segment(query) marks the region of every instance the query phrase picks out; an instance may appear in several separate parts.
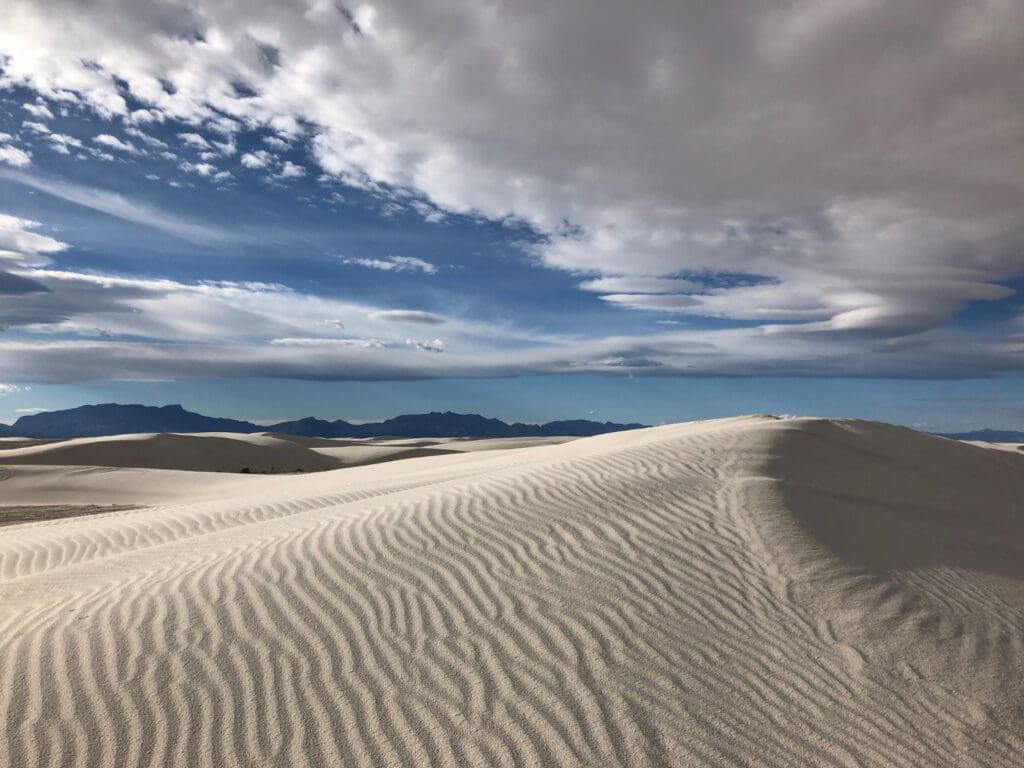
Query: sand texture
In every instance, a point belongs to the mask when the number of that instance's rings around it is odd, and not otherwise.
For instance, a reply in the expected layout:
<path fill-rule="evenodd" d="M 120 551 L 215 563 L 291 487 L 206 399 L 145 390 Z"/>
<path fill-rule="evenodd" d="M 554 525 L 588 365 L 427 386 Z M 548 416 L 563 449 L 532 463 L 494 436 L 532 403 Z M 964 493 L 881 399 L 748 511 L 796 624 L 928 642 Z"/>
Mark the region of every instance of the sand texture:
<path fill-rule="evenodd" d="M 306 475 L 246 476 L 149 469 L 0 467 L 0 505 L 134 504 L 140 507 L 0 526 L 0 766 L 56 766 L 1001 766 L 1024 766 L 1024 456 L 872 423 L 747 417 L 655 428 L 519 449 L 454 453 Z"/>

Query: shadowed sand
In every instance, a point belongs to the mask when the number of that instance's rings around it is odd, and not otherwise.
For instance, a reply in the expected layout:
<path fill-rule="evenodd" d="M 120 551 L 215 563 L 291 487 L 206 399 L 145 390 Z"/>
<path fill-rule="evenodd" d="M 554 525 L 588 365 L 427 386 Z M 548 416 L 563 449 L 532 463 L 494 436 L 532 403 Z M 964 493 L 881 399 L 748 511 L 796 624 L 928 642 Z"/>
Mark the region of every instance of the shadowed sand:
<path fill-rule="evenodd" d="M 599 436 L 557 445 L 441 455 L 300 476 L 245 476 L 142 469 L 7 467 L 0 488 L 4 504 L 145 503 L 145 508 L 4 527 L 0 537 L 0 765 L 25 766 L 476 766 L 1021 766 L 1024 754 L 1024 455 L 973 446 L 875 423 L 746 417 Z"/>

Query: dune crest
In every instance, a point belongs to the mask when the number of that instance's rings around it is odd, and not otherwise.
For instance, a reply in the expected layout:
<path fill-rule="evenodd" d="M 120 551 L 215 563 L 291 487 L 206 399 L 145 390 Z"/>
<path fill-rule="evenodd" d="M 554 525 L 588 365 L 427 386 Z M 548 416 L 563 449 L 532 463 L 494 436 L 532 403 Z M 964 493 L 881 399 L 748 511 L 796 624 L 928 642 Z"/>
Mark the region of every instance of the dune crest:
<path fill-rule="evenodd" d="M 1020 766 L 1024 752 L 1024 457 L 871 423 L 747 417 L 633 431 L 520 450 L 438 456 L 297 477 L 231 478 L 230 492 L 182 490 L 156 507 L 0 528 L 0 766 L 584 765 L 775 766 Z"/>

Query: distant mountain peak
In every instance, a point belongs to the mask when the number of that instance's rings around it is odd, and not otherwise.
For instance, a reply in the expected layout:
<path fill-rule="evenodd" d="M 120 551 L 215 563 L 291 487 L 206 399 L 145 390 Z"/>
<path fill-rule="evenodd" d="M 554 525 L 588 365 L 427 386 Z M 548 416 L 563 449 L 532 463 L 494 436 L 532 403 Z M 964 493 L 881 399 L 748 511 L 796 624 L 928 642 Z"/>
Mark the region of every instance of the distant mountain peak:
<path fill-rule="evenodd" d="M 339 437 L 362 438 L 387 436 L 416 438 L 437 437 L 480 437 L 586 436 L 641 427 L 646 425 L 576 420 L 559 421 L 536 425 L 517 423 L 513 424 L 476 414 L 462 414 L 451 411 L 398 415 L 382 422 L 355 424 L 342 420 L 329 421 L 311 416 L 264 426 L 245 421 L 207 416 L 189 411 L 179 404 L 156 406 L 133 404 L 104 403 L 22 416 L 12 426 L 0 425 L 0 436 L 43 438 L 67 438 L 139 433 L 198 432 L 236 432 L 241 433 L 270 432 L 310 437 Z"/>

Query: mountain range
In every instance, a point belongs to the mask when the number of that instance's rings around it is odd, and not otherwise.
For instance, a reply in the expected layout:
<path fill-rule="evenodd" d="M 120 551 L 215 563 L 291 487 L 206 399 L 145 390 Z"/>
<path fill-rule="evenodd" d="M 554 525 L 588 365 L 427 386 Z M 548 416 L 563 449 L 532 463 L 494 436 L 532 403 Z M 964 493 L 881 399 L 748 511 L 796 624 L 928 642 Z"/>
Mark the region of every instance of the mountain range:
<path fill-rule="evenodd" d="M 311 417 L 269 425 L 259 425 L 246 421 L 206 416 L 186 410 L 180 405 L 154 406 L 107 403 L 21 416 L 12 426 L 0 424 L 0 437 L 57 438 L 90 437 L 133 433 L 270 432 L 310 437 L 339 438 L 398 437 L 415 438 L 438 437 L 489 437 L 586 436 L 639 428 L 646 425 L 578 420 L 556 421 L 538 425 L 506 422 L 478 415 L 447 412 L 401 415 L 382 422 L 355 424 L 342 420 L 329 421 Z"/>
<path fill-rule="evenodd" d="M 988 442 L 997 443 L 1024 443 L 1024 431 L 982 429 L 968 432 L 939 434 L 939 436 L 946 437 L 951 439 Z"/>

